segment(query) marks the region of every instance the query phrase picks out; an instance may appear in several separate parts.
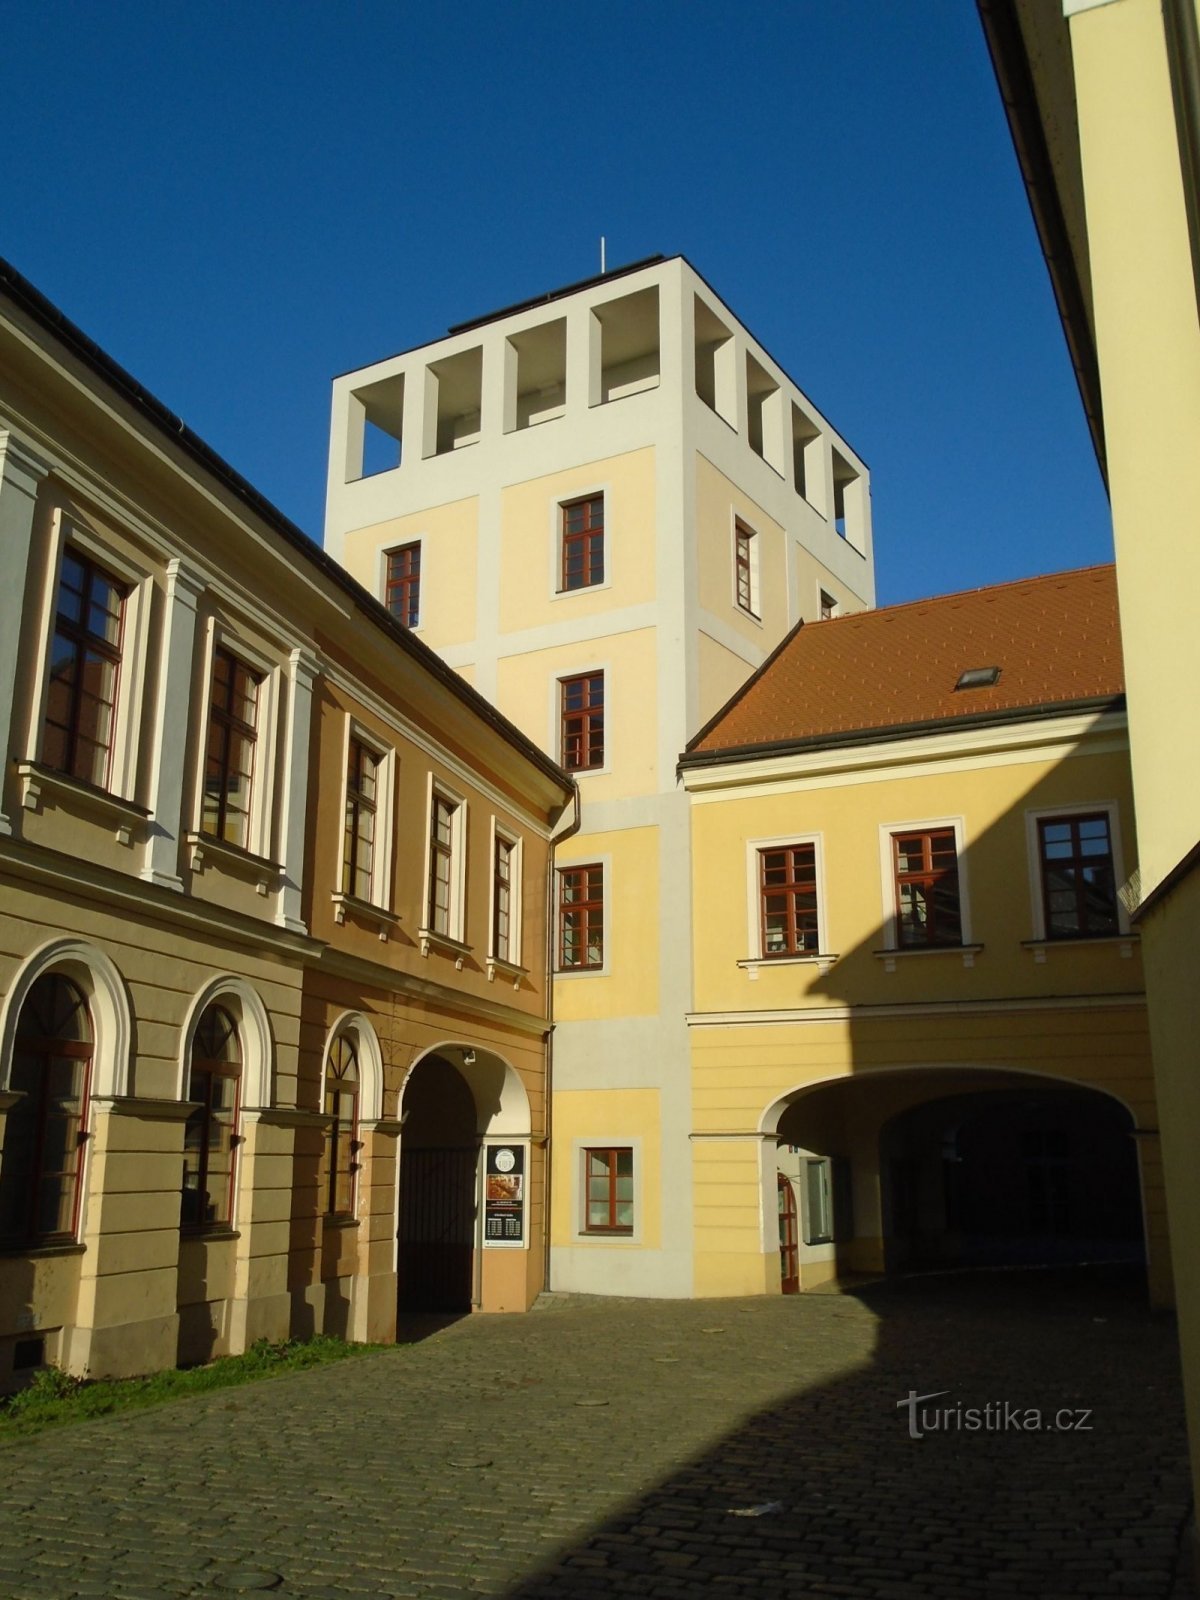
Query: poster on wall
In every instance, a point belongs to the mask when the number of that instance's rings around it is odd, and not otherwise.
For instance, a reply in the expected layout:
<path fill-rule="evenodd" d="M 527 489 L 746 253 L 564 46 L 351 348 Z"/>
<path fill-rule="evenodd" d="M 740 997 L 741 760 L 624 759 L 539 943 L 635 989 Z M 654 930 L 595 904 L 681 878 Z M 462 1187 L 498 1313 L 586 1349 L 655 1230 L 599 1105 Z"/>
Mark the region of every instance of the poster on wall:
<path fill-rule="evenodd" d="M 524 1246 L 525 1167 L 525 1148 L 519 1144 L 497 1144 L 487 1146 L 485 1178 L 484 1243 L 491 1246 Z"/>

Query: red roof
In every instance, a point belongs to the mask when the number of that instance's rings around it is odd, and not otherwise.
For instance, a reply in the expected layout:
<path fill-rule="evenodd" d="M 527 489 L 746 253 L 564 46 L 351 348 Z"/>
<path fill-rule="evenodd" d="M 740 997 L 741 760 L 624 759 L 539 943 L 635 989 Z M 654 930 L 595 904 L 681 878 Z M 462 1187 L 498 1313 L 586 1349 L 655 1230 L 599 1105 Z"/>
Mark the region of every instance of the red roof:
<path fill-rule="evenodd" d="M 1124 691 L 1114 566 L 1107 564 L 931 598 L 797 626 L 748 682 L 688 746 L 689 753 L 853 735 L 857 731 L 887 732 L 914 725 L 1012 714 L 1021 710 L 1116 698 Z M 982 688 L 955 689 L 961 674 L 971 668 L 999 668 L 998 681 Z"/>

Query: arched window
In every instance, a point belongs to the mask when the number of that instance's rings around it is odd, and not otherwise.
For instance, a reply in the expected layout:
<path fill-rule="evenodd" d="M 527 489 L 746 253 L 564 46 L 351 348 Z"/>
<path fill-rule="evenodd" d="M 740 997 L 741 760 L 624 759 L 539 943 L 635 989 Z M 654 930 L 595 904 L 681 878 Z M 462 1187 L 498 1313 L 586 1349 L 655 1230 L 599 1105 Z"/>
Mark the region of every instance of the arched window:
<path fill-rule="evenodd" d="M 48 1244 L 72 1241 L 78 1228 L 81 1170 L 94 1037 L 87 1001 L 78 987 L 60 973 L 49 973 L 34 981 L 17 1021 L 9 1089 L 22 1097 L 8 1110 L 0 1169 L 0 1241 L 12 1245 Z"/>
<path fill-rule="evenodd" d="M 325 1113 L 329 1120 L 322 1165 L 321 1194 L 324 1212 L 330 1216 L 349 1217 L 354 1216 L 355 1180 L 358 1169 L 358 1111 L 360 1078 L 357 1052 L 353 1038 L 347 1033 L 341 1033 L 333 1041 L 326 1064 L 325 1087 Z"/>
<path fill-rule="evenodd" d="M 206 1007 L 196 1026 L 191 1049 L 187 1098 L 194 1105 L 185 1126 L 181 1220 L 182 1227 L 193 1230 L 229 1227 L 231 1220 L 242 1051 L 236 1023 L 230 1013 L 217 1004 Z"/>

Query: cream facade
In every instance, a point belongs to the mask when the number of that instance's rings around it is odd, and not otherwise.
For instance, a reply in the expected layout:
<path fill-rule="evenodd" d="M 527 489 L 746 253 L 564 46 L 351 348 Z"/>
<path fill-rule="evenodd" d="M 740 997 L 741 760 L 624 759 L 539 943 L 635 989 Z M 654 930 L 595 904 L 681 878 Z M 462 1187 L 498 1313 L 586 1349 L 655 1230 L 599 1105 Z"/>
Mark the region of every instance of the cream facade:
<path fill-rule="evenodd" d="M 1200 924 L 1200 771 L 1186 712 L 1200 663 L 1192 600 L 1200 575 L 1194 528 L 1200 485 L 1200 96 L 1200 25 L 1194 0 L 1068 0 L 1061 7 L 979 0 L 983 20 L 1111 502 L 1127 672 L 1133 772 L 1141 844 L 1139 928 L 1143 937 L 1151 1033 L 1160 1106 L 1194 1474 L 1200 1459 L 1200 1166 L 1194 1157 L 1200 1098 L 1193 1042 L 1200 1027 L 1193 956 Z"/>
<path fill-rule="evenodd" d="M 874 597 L 868 473 L 862 461 L 685 260 L 658 258 L 452 330 L 446 338 L 339 378 L 334 385 L 325 549 L 544 749 L 572 769 L 581 791 L 582 829 L 556 849 L 553 1222 L 551 1282 L 559 1290 L 679 1296 L 694 1293 L 688 1015 L 692 1008 L 690 819 L 674 773 L 679 750 L 800 618 L 870 607 Z"/>
<path fill-rule="evenodd" d="M 47 1362 L 94 1376 L 136 1373 L 240 1350 L 253 1340 L 319 1332 L 386 1340 L 405 1308 L 526 1309 L 545 1279 L 550 834 L 573 817 L 573 783 L 10 269 L 0 272 L 0 543 L 9 580 L 0 594 L 0 882 L 0 1389 Z"/>
<path fill-rule="evenodd" d="M 1145 1245 L 1153 1300 L 1169 1304 L 1171 1289 L 1156 1116 L 1138 937 L 1117 905 L 1109 937 L 1052 938 L 1044 907 L 1038 822 L 1100 816 L 1110 844 L 1115 884 L 1135 867 L 1136 845 L 1124 714 L 1091 711 L 894 738 L 819 742 L 771 752 L 695 750 L 683 758 L 683 780 L 693 808 L 694 1008 L 690 1014 L 697 1294 L 743 1294 L 803 1290 L 835 1277 L 890 1269 L 1072 1258 L 1133 1259 Z M 895 839 L 948 839 L 959 923 L 946 943 L 905 942 L 898 934 Z M 761 864 L 802 850 L 816 900 L 802 947 L 770 949 Z M 1068 1167 L 1092 1163 L 1077 1192 L 1056 1189 Z"/>

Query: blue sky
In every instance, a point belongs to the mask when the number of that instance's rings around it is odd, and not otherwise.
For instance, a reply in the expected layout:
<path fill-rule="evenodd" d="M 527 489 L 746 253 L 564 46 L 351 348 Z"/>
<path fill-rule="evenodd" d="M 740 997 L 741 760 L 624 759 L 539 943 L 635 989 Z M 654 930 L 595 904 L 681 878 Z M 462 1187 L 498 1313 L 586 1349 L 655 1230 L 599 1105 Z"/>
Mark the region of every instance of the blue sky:
<path fill-rule="evenodd" d="M 978 21 L 971 0 L 801 0 L 740 9 L 723 0 L 623 0 L 583 6 L 467 0 L 452 7 L 366 0 L 114 5 L 42 3 L 6 8 L 0 122 L 5 161 L 0 252 L 305 529 L 320 538 L 331 376 L 439 335 L 451 324 L 595 273 L 602 232 L 610 267 L 657 252 L 686 254 L 871 466 L 881 603 L 1112 558 L 1107 507 Z"/>

